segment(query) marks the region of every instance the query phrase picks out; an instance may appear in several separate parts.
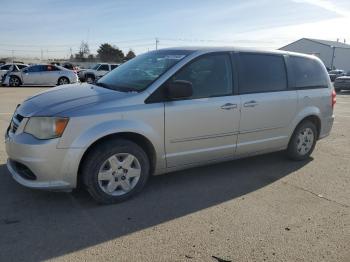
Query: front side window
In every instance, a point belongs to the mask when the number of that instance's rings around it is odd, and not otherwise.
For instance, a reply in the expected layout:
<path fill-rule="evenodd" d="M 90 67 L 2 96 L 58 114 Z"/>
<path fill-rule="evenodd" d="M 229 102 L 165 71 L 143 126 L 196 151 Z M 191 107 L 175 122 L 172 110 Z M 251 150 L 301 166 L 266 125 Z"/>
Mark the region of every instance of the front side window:
<path fill-rule="evenodd" d="M 135 91 L 139 92 L 145 89 L 163 74 L 185 57 L 193 51 L 185 50 L 161 50 L 147 53 L 138 56 L 119 66 L 115 69 L 101 78 L 96 84 L 103 87 L 120 91 Z"/>
<path fill-rule="evenodd" d="M 321 64 L 317 60 L 301 57 L 295 57 L 291 56 L 290 59 L 294 71 L 296 86 L 296 88 L 302 89 L 304 88 L 308 88 L 327 87 L 327 77 L 324 72 L 325 71 Z"/>
<path fill-rule="evenodd" d="M 177 73 L 172 77 L 170 81 L 183 80 L 188 81 L 192 83 L 193 92 L 192 99 L 199 98 L 203 98 L 221 96 L 232 95 L 232 72 L 230 58 L 229 54 L 215 54 L 213 55 L 207 55 L 199 58 L 184 67 Z"/>
<path fill-rule="evenodd" d="M 287 90 L 287 83 L 286 70 L 283 56 L 277 55 L 262 54 L 248 53 L 241 53 L 239 61 L 239 93 L 244 94 L 265 92 L 282 91 Z"/>

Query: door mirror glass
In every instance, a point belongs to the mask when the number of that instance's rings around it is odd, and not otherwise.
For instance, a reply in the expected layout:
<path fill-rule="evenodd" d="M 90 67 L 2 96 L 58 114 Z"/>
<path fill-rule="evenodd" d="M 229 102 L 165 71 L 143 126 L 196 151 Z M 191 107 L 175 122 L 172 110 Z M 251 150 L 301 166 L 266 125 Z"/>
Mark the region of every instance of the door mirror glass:
<path fill-rule="evenodd" d="M 193 93 L 192 83 L 190 81 L 180 80 L 175 80 L 177 81 L 170 82 L 166 87 L 166 94 L 167 98 L 172 99 L 179 99 L 191 97 Z"/>

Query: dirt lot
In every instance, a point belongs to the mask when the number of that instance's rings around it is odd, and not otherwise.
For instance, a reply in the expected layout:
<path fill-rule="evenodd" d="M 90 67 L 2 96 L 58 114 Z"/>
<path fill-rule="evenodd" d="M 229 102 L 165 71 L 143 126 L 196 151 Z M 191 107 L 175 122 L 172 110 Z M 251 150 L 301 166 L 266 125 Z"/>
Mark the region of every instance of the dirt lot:
<path fill-rule="evenodd" d="M 203 167 L 152 178 L 145 190 L 132 200 L 114 206 L 100 206 L 95 204 L 85 192 L 71 194 L 35 191 L 22 187 L 11 178 L 5 166 L 6 156 L 3 139 L 0 144 L 0 261 L 33 261 L 53 259 L 63 261 L 201 261 L 220 261 L 214 257 L 230 261 L 350 261 L 350 92 L 337 96 L 336 119 L 331 136 L 319 142 L 310 160 L 305 162 L 290 162 L 280 153 L 272 154 Z M 26 97 L 44 89 L 34 88 L 0 88 L 0 130 L 3 135 L 16 105 Z"/>

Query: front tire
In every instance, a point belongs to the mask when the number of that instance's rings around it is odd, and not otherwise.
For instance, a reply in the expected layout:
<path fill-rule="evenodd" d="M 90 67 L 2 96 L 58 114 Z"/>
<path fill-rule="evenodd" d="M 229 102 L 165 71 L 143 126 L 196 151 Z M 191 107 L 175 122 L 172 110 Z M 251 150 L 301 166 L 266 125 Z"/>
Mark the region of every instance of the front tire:
<path fill-rule="evenodd" d="M 15 76 L 11 76 L 9 80 L 9 86 L 14 87 L 19 87 L 21 84 L 21 79 L 20 81 L 19 77 Z"/>
<path fill-rule="evenodd" d="M 82 170 L 83 182 L 91 196 L 99 203 L 104 204 L 112 204 L 127 200 L 142 190 L 148 180 L 150 169 L 149 160 L 143 149 L 131 141 L 123 139 L 110 140 L 97 145 L 87 156 L 83 164 Z"/>
<path fill-rule="evenodd" d="M 310 121 L 305 121 L 298 125 L 298 126 L 295 130 L 289 143 L 287 151 L 287 155 L 292 159 L 298 161 L 304 160 L 309 158 L 315 147 L 317 138 L 318 137 L 316 125 Z"/>

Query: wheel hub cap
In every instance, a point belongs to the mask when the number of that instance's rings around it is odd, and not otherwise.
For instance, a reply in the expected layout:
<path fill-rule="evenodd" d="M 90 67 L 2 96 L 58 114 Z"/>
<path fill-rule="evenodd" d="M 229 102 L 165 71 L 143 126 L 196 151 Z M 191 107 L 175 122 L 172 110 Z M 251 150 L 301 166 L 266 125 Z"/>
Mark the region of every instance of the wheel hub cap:
<path fill-rule="evenodd" d="M 314 141 L 314 134 L 311 128 L 303 128 L 299 133 L 297 141 L 297 150 L 300 155 L 304 155 L 308 153 L 311 149 Z"/>
<path fill-rule="evenodd" d="M 110 195 L 119 196 L 127 193 L 133 189 L 136 185 L 141 175 L 141 166 L 139 162 L 136 157 L 131 154 L 125 153 L 119 153 L 110 157 L 104 162 L 100 168 L 98 175 L 98 183 L 101 189 L 106 193 Z"/>

